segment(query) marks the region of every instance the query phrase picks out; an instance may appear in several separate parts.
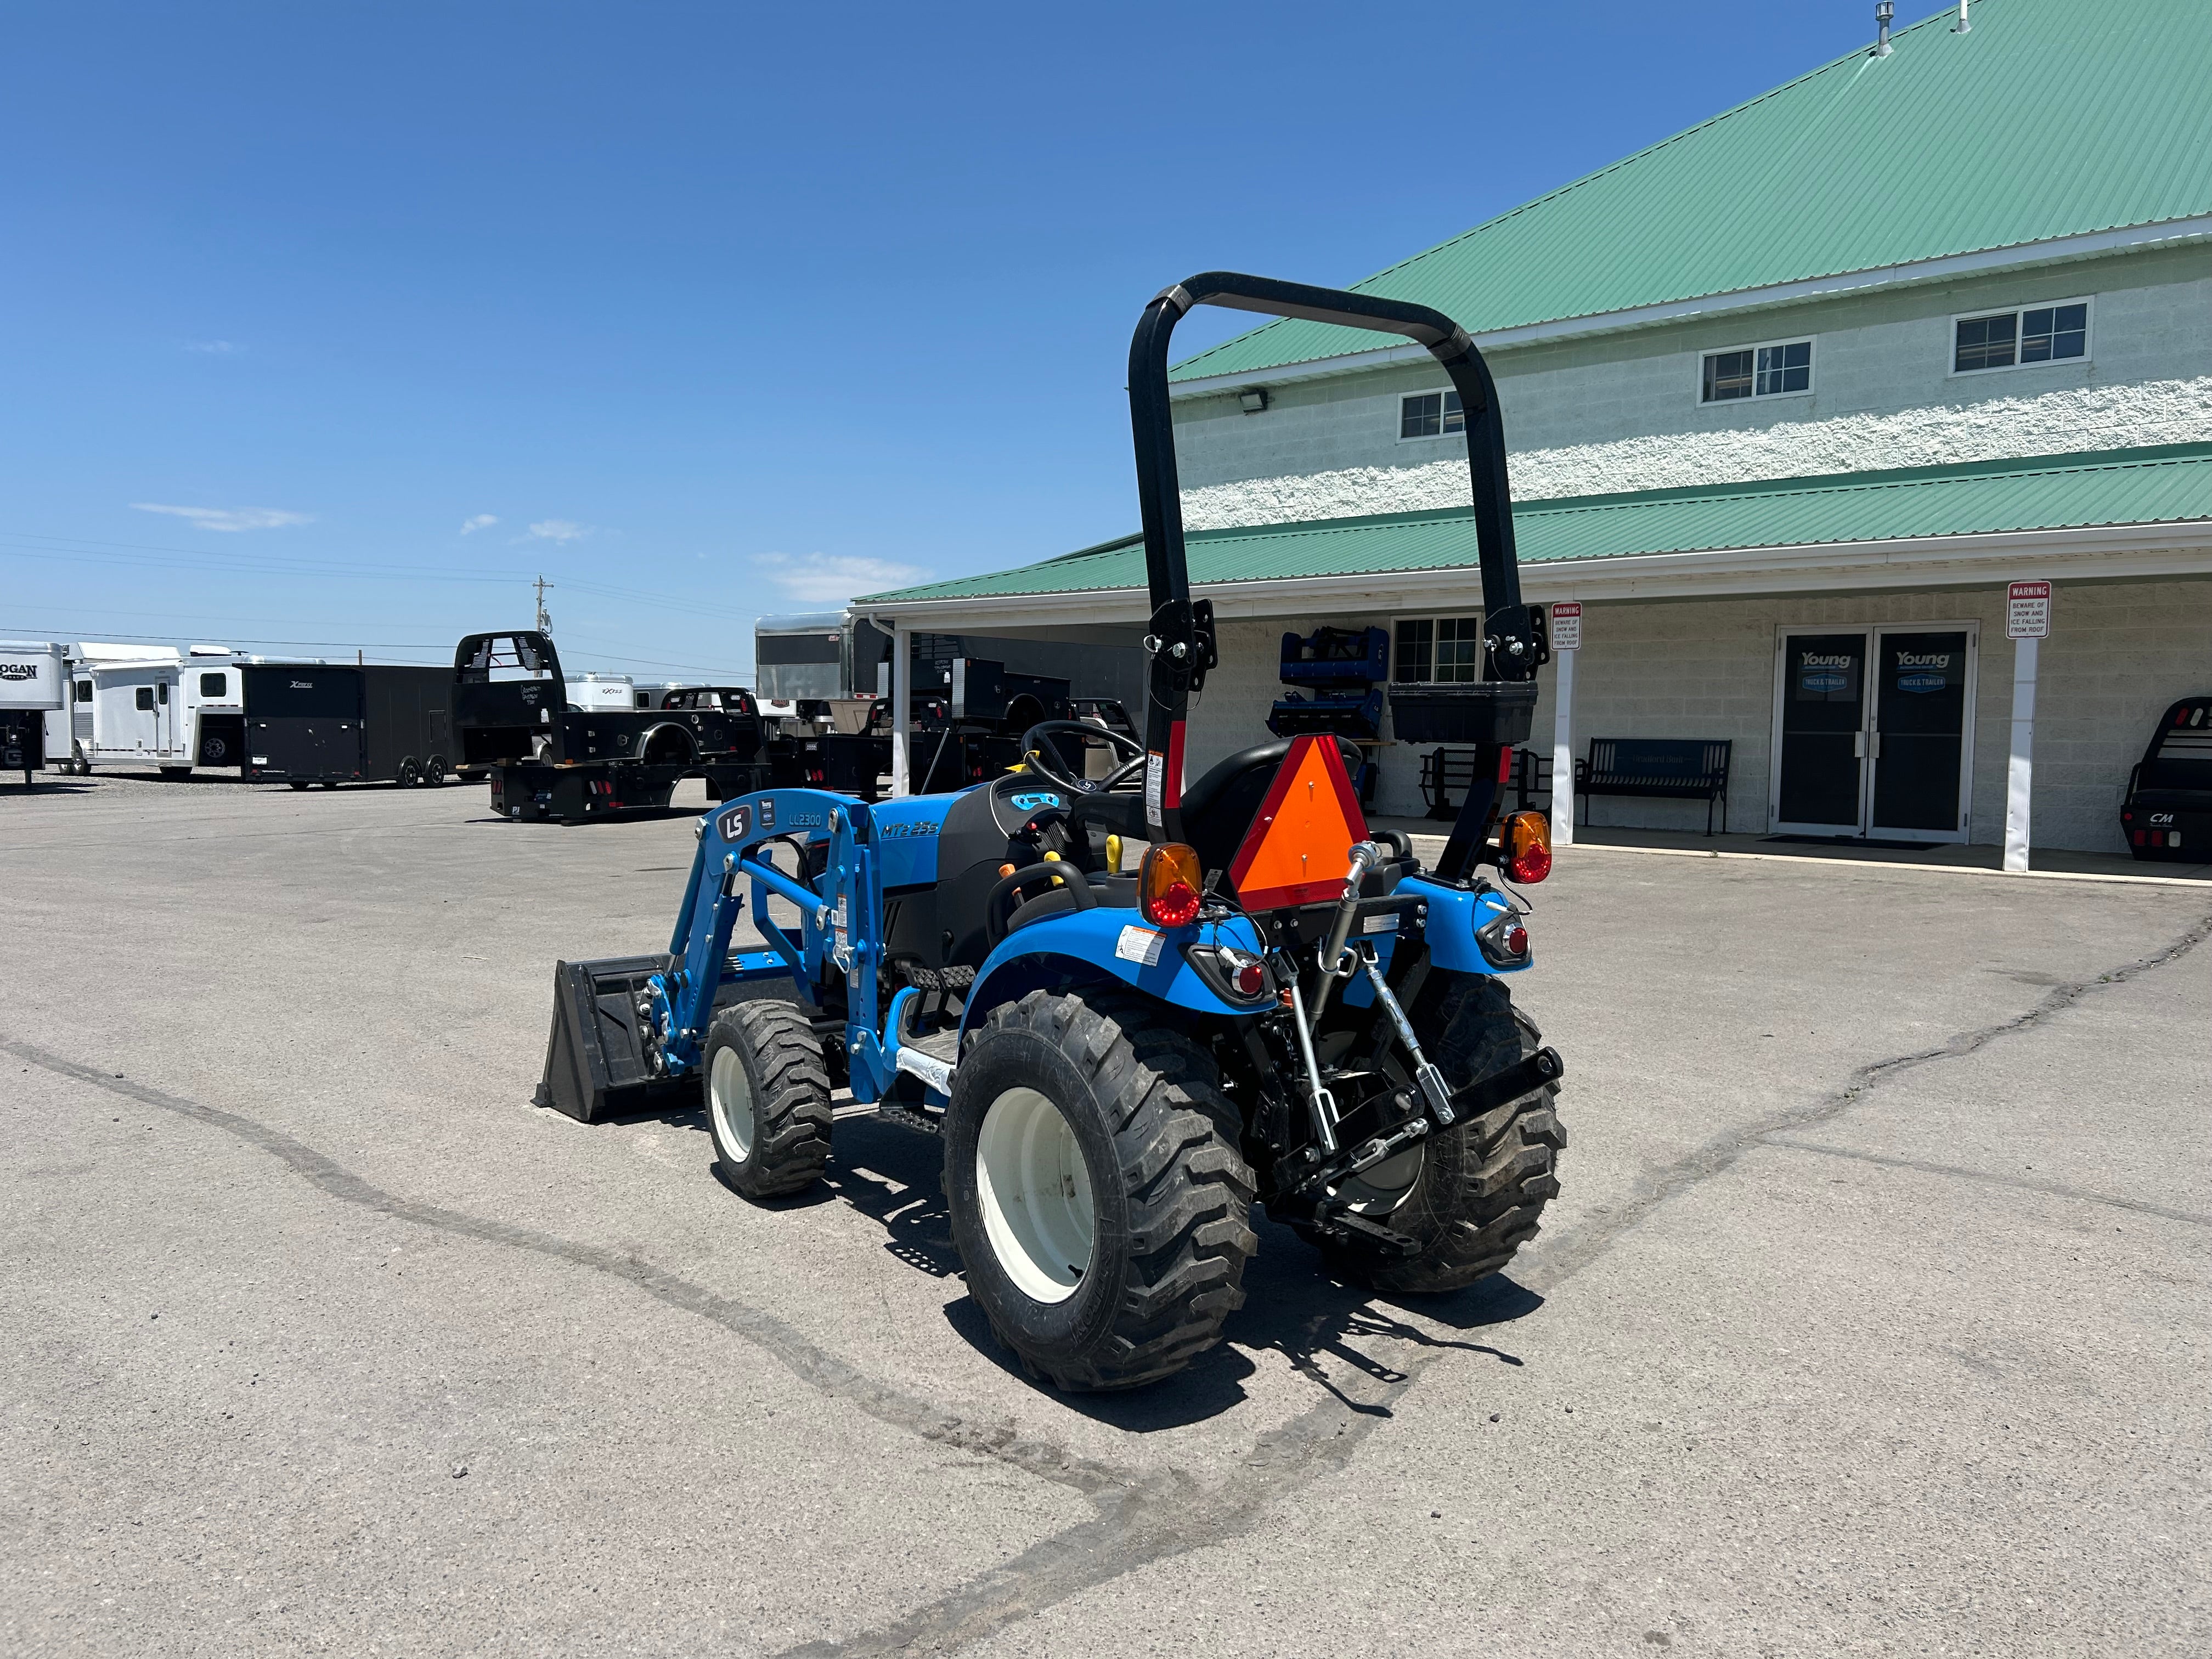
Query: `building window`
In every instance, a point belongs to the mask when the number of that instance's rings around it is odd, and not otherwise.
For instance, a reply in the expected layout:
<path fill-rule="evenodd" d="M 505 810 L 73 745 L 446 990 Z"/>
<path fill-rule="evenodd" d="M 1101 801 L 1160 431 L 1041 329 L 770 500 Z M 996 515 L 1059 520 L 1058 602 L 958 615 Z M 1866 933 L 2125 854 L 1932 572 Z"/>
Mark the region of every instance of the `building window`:
<path fill-rule="evenodd" d="M 155 708 L 153 688 L 149 686 L 140 686 L 135 690 L 135 708 L 142 711 L 152 711 Z"/>
<path fill-rule="evenodd" d="M 89 703 L 93 701 L 94 684 L 90 679 L 75 681 L 75 701 L 80 703 Z"/>
<path fill-rule="evenodd" d="M 221 699 L 226 693 L 226 676 L 222 672 L 202 672 L 199 678 L 199 695 L 204 698 Z"/>
<path fill-rule="evenodd" d="M 1813 342 L 1808 340 L 1766 344 L 1705 355 L 1703 360 L 1701 402 L 1709 403 L 1808 392 L 1811 388 Z"/>
<path fill-rule="evenodd" d="M 2088 302 L 2085 300 L 1977 316 L 1954 318 L 1954 374 L 1973 373 L 2086 356 Z"/>
<path fill-rule="evenodd" d="M 1392 678 L 1402 683 L 1472 682 L 1480 678 L 1480 618 L 1474 616 L 1399 619 L 1396 625 Z"/>
<path fill-rule="evenodd" d="M 1401 441 L 1463 434 L 1464 420 L 1461 397 L 1456 391 L 1406 395 L 1401 398 Z"/>

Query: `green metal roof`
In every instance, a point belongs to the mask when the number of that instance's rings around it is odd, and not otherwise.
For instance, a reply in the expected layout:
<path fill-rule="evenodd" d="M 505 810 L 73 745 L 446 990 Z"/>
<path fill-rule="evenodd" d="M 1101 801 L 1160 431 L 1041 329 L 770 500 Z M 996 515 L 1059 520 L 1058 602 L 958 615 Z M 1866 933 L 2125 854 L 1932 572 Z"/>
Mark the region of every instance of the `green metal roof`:
<path fill-rule="evenodd" d="M 1516 540 L 1522 565 L 1559 561 L 2212 519 L 2212 441 L 2146 448 L 1540 501 L 1515 507 Z M 1468 568 L 1477 563 L 1474 525 L 1467 509 L 1442 510 L 1196 532 L 1188 537 L 1188 574 L 1194 585 Z M 1018 568 L 866 596 L 870 604 L 1131 589 L 1146 586 L 1142 537 L 1130 537 Z"/>
<path fill-rule="evenodd" d="M 2212 214 L 2212 7 L 2198 0 L 1980 0 L 1968 34 L 1953 33 L 1954 8 L 1896 33 L 1889 58 L 1856 52 L 1355 284 L 1357 289 L 1431 305 L 1476 334 Z M 1177 364 L 1176 380 L 1255 371 L 1376 349 L 1376 335 L 1288 319 L 1273 323 Z"/>

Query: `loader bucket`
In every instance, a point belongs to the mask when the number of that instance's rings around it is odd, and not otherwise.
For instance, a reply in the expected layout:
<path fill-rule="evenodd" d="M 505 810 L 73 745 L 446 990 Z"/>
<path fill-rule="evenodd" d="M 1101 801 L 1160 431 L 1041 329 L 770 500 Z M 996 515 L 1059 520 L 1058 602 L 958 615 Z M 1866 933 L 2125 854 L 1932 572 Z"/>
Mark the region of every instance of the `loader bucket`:
<path fill-rule="evenodd" d="M 670 958 L 664 955 L 557 963 L 552 1019 L 543 1079 L 535 1095 L 536 1105 L 551 1107 L 582 1122 L 597 1122 L 696 1103 L 700 1085 L 691 1077 L 654 1077 L 647 1070 L 635 1009 L 638 993 L 650 976 L 668 968 Z"/>

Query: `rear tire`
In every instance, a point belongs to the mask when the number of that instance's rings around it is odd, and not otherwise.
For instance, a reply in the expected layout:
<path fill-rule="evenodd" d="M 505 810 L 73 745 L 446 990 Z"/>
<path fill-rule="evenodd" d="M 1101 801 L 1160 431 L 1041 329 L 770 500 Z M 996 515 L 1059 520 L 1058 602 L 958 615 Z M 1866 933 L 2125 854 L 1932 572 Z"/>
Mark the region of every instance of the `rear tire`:
<path fill-rule="evenodd" d="M 422 781 L 421 767 L 414 757 L 409 757 L 403 759 L 397 770 L 394 780 L 398 786 L 406 789 L 416 787 Z"/>
<path fill-rule="evenodd" d="M 1558 1085 L 1553 1083 L 1477 1118 L 1462 1118 L 1450 1128 L 1431 1133 L 1422 1145 L 1422 1166 L 1403 1202 L 1372 1218 L 1424 1245 L 1412 1256 L 1399 1255 L 1364 1238 L 1323 1237 L 1318 1242 L 1330 1267 L 1348 1278 L 1382 1291 L 1445 1291 L 1460 1288 L 1505 1267 L 1522 1244 L 1535 1235 L 1543 1206 L 1559 1190 L 1555 1165 L 1567 1141 L 1555 1109 Z M 1507 987 L 1497 977 L 1441 972 L 1432 975 L 1408 1013 L 1425 1052 L 1456 1088 L 1490 1076 L 1534 1053 L 1542 1043 L 1534 1023 L 1512 1007 Z"/>
<path fill-rule="evenodd" d="M 994 1010 L 959 1064 L 944 1127 L 947 1207 L 973 1294 L 998 1336 L 1033 1375 L 1073 1391 L 1128 1388 L 1171 1375 L 1218 1340 L 1225 1318 L 1243 1304 L 1240 1277 L 1258 1242 L 1249 1224 L 1254 1179 L 1238 1148 L 1237 1115 L 1222 1094 L 1213 1060 L 1150 1000 L 1111 990 L 1057 995 L 1040 991 Z"/>
<path fill-rule="evenodd" d="M 442 787 L 447 782 L 448 767 L 444 757 L 434 755 L 425 763 L 422 780 L 424 785 L 433 787 Z"/>
<path fill-rule="evenodd" d="M 702 1067 L 702 1091 L 717 1162 L 731 1186 L 754 1200 L 788 1195 L 804 1189 L 822 1176 L 830 1152 L 832 1116 L 830 1081 L 819 1039 L 803 1012 L 793 1003 L 764 1000 L 732 1005 L 718 1011 L 711 1024 Z"/>

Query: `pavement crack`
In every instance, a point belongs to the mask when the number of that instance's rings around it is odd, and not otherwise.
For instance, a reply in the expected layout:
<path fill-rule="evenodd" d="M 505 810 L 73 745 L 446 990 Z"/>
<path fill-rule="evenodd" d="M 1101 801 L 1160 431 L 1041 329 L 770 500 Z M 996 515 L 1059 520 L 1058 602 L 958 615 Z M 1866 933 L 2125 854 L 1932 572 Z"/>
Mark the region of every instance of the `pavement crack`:
<path fill-rule="evenodd" d="M 821 1394 L 848 1404 L 880 1422 L 932 1442 L 991 1459 L 1093 1497 L 1125 1492 L 1140 1478 L 1036 1437 L 1020 1435 L 1007 1423 L 970 1420 L 872 1377 L 819 1346 L 778 1318 L 635 1256 L 392 1194 L 376 1187 L 301 1140 L 251 1118 L 88 1066 L 20 1040 L 0 1036 L 0 1050 L 59 1075 L 223 1131 L 274 1158 L 328 1197 L 436 1231 L 525 1251 L 620 1279 L 670 1306 L 714 1322 L 758 1347 Z"/>
<path fill-rule="evenodd" d="M 2011 1018 L 1955 1035 L 1944 1042 L 1862 1065 L 1844 1083 L 1808 1106 L 1777 1113 L 1714 1137 L 1647 1179 L 1636 1198 L 1602 1218 L 1555 1236 L 1555 1243 L 1515 1276 L 1530 1289 L 1545 1295 L 1592 1263 L 1667 1203 L 1733 1166 L 1745 1153 L 1762 1146 L 1791 1145 L 1788 1136 L 1838 1118 L 1864 1097 L 1897 1075 L 1930 1063 L 1970 1056 L 2001 1038 L 2033 1029 L 2094 992 L 2116 988 L 2181 958 L 2212 935 L 2212 913 L 2207 913 L 2160 951 L 2093 977 L 2067 981 L 2052 987 L 2033 1007 Z M 2194 1216 L 2175 1212 L 2178 1219 L 2195 1219 Z"/>
<path fill-rule="evenodd" d="M 1097 1496 L 1095 1517 L 1042 1540 L 1021 1555 L 945 1596 L 876 1629 L 787 1649 L 778 1659 L 817 1659 L 821 1656 L 948 1653 L 1143 1566 L 1243 1534 L 1278 1501 L 1345 1468 L 1381 1417 L 1365 1414 L 1331 1396 L 1256 1443 L 1237 1476 L 1205 1488 L 1171 1469 L 1131 1490 Z M 1431 1353 L 1413 1363 L 1385 1395 L 1386 1405 L 1410 1389 L 1419 1370 L 1443 1356 Z"/>
<path fill-rule="evenodd" d="M 2173 1208 L 2053 1181 L 1984 1170 L 1779 1136 L 1768 1139 L 1768 1146 L 1858 1161 L 2112 1206 L 2138 1213 L 2203 1226 L 2212 1226 L 2212 1215 Z"/>

